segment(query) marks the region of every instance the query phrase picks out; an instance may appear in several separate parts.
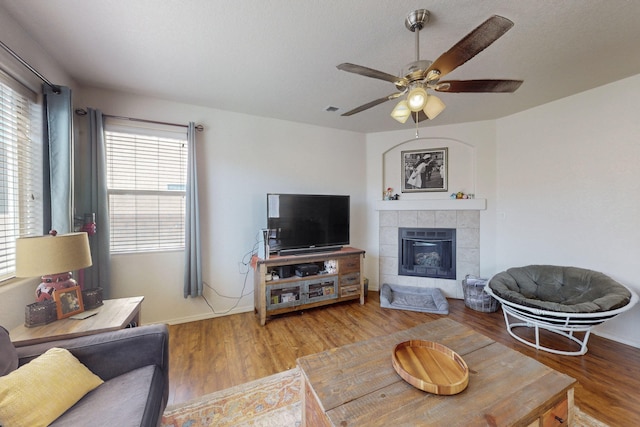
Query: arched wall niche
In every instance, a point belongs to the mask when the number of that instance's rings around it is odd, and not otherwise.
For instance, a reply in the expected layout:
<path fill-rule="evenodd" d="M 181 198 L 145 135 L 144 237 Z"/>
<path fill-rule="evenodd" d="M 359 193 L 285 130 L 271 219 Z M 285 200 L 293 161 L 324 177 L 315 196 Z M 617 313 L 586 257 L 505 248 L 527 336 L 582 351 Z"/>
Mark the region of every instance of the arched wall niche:
<path fill-rule="evenodd" d="M 423 137 L 403 141 L 391 147 L 382 153 L 382 179 L 379 198 L 383 198 L 384 191 L 388 188 L 393 188 L 393 194 L 399 194 L 401 200 L 445 199 L 450 197 L 452 193 L 462 192 L 466 194 L 475 194 L 477 177 L 476 170 L 477 159 L 476 147 L 464 141 L 452 138 L 432 137 Z M 402 193 L 402 151 L 438 149 L 439 148 L 447 148 L 448 154 L 448 159 L 446 168 L 448 185 L 446 191 L 437 191 Z"/>

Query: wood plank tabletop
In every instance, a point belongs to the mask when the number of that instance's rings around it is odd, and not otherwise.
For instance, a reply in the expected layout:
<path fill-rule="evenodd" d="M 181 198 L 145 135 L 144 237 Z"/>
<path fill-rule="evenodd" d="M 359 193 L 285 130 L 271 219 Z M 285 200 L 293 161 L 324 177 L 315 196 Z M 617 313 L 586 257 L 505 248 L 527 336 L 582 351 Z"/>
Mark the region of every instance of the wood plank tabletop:
<path fill-rule="evenodd" d="M 366 425 L 373 420 L 380 425 L 411 425 L 417 421 L 429 420 L 429 425 L 465 426 L 473 425 L 527 425 L 560 401 L 574 385 L 575 380 L 509 348 L 450 319 L 443 318 L 407 330 L 303 357 L 297 360 L 305 379 L 311 387 L 323 411 L 334 425 Z M 465 390 L 453 396 L 441 396 L 424 392 L 405 382 L 395 371 L 392 365 L 392 353 L 396 344 L 413 339 L 433 341 L 446 346 L 460 355 L 469 366 L 469 384 Z"/>

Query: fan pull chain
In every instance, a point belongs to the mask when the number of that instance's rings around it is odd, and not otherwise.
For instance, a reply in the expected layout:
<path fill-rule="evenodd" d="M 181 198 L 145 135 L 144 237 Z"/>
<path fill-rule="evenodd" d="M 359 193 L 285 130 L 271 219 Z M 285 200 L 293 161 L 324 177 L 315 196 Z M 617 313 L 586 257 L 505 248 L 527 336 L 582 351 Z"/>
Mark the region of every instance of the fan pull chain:
<path fill-rule="evenodd" d="M 415 138 L 418 139 L 419 137 L 418 117 L 418 112 L 415 112 L 416 116 L 415 122 L 416 128 Z"/>

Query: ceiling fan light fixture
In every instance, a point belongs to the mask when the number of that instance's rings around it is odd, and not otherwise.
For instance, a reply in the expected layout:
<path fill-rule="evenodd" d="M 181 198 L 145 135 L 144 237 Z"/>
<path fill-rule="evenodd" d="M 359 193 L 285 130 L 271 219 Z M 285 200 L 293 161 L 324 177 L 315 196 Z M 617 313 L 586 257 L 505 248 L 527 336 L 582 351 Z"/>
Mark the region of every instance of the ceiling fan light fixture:
<path fill-rule="evenodd" d="M 391 113 L 391 117 L 403 124 L 404 124 L 411 115 L 411 111 L 408 104 L 406 100 L 400 100 L 394 108 Z"/>
<path fill-rule="evenodd" d="M 439 98 L 433 95 L 429 95 L 427 99 L 426 105 L 425 105 L 423 110 L 427 117 L 431 120 L 438 116 L 446 107 L 443 101 Z"/>
<path fill-rule="evenodd" d="M 418 112 L 424 108 L 427 102 L 427 97 L 428 97 L 427 93 L 425 89 L 421 87 L 414 87 L 409 93 L 407 98 L 407 102 L 410 110 L 414 112 Z"/>
<path fill-rule="evenodd" d="M 439 80 L 441 73 L 439 70 L 434 69 L 429 71 L 428 71 L 426 75 L 426 80 L 429 82 L 433 82 Z"/>
<path fill-rule="evenodd" d="M 423 8 L 409 14 L 405 22 L 406 28 L 415 34 L 416 41 L 415 46 L 416 60 L 406 65 L 400 77 L 370 68 L 350 63 L 338 64 L 337 69 L 392 83 L 398 92 L 369 102 L 342 114 L 342 116 L 349 116 L 369 109 L 390 100 L 402 97 L 405 98 L 397 104 L 391 113 L 392 118 L 404 124 L 409 116 L 415 115 L 414 122 L 435 118 L 447 107 L 442 100 L 426 92 L 431 91 L 454 93 L 512 93 L 522 84 L 522 80 L 487 79 L 439 81 L 444 77 L 474 57 L 495 42 L 514 26 L 513 21 L 498 15 L 493 15 L 469 33 L 434 61 L 420 59 L 419 33 L 430 20 L 430 12 Z"/>

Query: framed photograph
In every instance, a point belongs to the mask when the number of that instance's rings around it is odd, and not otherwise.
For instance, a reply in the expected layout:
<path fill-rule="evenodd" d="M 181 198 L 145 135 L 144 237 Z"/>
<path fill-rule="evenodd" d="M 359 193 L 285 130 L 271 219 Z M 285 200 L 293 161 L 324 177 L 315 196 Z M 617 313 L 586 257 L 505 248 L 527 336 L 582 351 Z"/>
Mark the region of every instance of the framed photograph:
<path fill-rule="evenodd" d="M 72 287 L 56 290 L 53 294 L 53 296 L 57 306 L 57 318 L 60 319 L 68 317 L 83 312 L 84 308 L 82 298 L 82 293 L 79 286 Z"/>
<path fill-rule="evenodd" d="M 401 151 L 402 193 L 421 192 L 441 192 L 448 191 L 447 169 L 448 153 L 448 148 L 430 149 L 405 151 Z"/>

